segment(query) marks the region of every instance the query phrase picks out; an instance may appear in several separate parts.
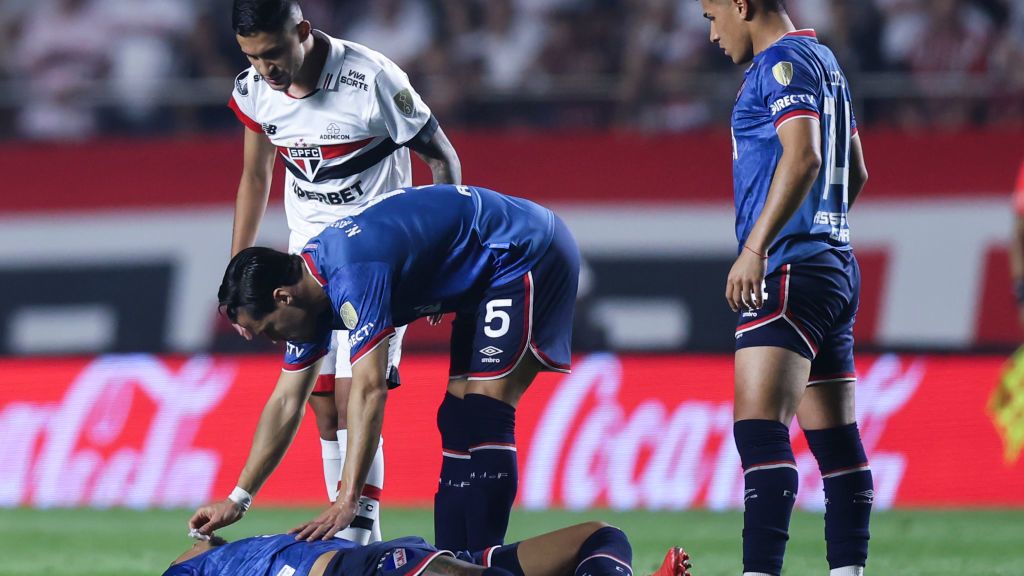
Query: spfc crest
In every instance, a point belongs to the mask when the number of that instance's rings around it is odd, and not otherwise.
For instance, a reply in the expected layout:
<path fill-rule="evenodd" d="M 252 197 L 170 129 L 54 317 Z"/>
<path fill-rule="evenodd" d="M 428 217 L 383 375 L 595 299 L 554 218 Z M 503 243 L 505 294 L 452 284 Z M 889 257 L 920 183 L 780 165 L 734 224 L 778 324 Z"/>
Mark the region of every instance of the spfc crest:
<path fill-rule="evenodd" d="M 322 155 L 320 147 L 291 147 L 287 149 L 288 151 L 288 161 L 292 163 L 295 167 L 299 168 L 308 181 L 313 182 L 318 169 L 322 162 Z"/>

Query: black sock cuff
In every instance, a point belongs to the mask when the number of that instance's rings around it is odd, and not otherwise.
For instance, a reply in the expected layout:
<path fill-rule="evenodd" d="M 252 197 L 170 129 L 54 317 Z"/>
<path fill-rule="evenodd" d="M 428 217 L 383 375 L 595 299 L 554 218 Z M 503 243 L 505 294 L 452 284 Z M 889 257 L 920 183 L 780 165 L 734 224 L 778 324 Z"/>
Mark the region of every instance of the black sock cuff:
<path fill-rule="evenodd" d="M 511 544 L 491 547 L 484 550 L 474 555 L 474 562 L 485 567 L 494 567 L 505 571 L 514 576 L 525 576 L 518 557 L 518 553 L 519 541 Z"/>

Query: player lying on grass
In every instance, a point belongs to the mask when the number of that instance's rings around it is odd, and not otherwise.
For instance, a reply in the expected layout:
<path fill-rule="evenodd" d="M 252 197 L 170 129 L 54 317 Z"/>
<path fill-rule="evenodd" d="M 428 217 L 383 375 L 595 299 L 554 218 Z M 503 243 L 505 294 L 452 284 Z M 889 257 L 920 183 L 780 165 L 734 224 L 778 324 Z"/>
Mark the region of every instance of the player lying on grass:
<path fill-rule="evenodd" d="M 283 534 L 247 538 L 231 543 L 215 536 L 208 541 L 199 541 L 181 556 L 164 572 L 164 576 L 266 576 L 286 574 L 290 576 L 403 576 L 435 575 L 540 576 L 570 576 L 581 573 L 593 576 L 631 576 L 632 549 L 627 537 L 621 530 L 600 522 L 587 522 L 512 544 L 492 547 L 473 553 L 438 550 L 419 537 L 409 537 L 366 545 L 361 545 L 339 538 L 322 541 L 297 540 L 293 535 Z M 671 548 L 656 576 L 689 576 L 689 558 L 681 548 Z"/>

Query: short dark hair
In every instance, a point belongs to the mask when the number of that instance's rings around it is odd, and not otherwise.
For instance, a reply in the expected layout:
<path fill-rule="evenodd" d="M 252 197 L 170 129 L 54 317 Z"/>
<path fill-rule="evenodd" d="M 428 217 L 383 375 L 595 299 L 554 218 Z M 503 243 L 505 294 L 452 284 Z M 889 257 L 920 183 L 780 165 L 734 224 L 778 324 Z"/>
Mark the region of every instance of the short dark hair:
<path fill-rule="evenodd" d="M 272 312 L 276 307 L 273 297 L 273 292 L 276 288 L 294 285 L 302 279 L 304 267 L 300 256 L 286 254 L 266 247 L 251 247 L 241 251 L 232 258 L 228 265 L 218 292 L 219 309 L 226 314 L 232 322 L 236 322 L 239 311 L 244 309 L 251 317 L 257 320 Z"/>
<path fill-rule="evenodd" d="M 301 16 L 301 10 L 296 0 L 234 0 L 232 15 L 232 25 L 236 34 L 242 36 L 251 36 L 261 32 L 280 32 L 292 16 L 297 15 Z"/>

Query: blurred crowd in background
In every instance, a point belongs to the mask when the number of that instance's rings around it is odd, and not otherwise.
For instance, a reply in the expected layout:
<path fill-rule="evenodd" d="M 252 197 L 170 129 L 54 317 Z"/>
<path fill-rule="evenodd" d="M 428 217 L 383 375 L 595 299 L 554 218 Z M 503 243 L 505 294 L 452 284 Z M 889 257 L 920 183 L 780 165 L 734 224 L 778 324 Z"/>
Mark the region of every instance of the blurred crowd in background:
<path fill-rule="evenodd" d="M 405 69 L 445 127 L 496 129 L 512 127 L 660 131 L 685 131 L 726 124 L 742 71 L 710 43 L 698 1 L 689 0 L 301 0 L 305 14 L 317 29 L 378 49 Z M 226 106 L 234 76 L 248 65 L 239 52 L 230 24 L 231 0 L 0 0 L 0 138 L 81 139 L 103 134 L 175 134 L 230 130 L 238 127 Z M 812 28 L 835 51 L 853 85 L 860 123 L 909 129 L 1024 128 L 1024 0 L 788 0 L 789 11 L 799 27 Z"/>

